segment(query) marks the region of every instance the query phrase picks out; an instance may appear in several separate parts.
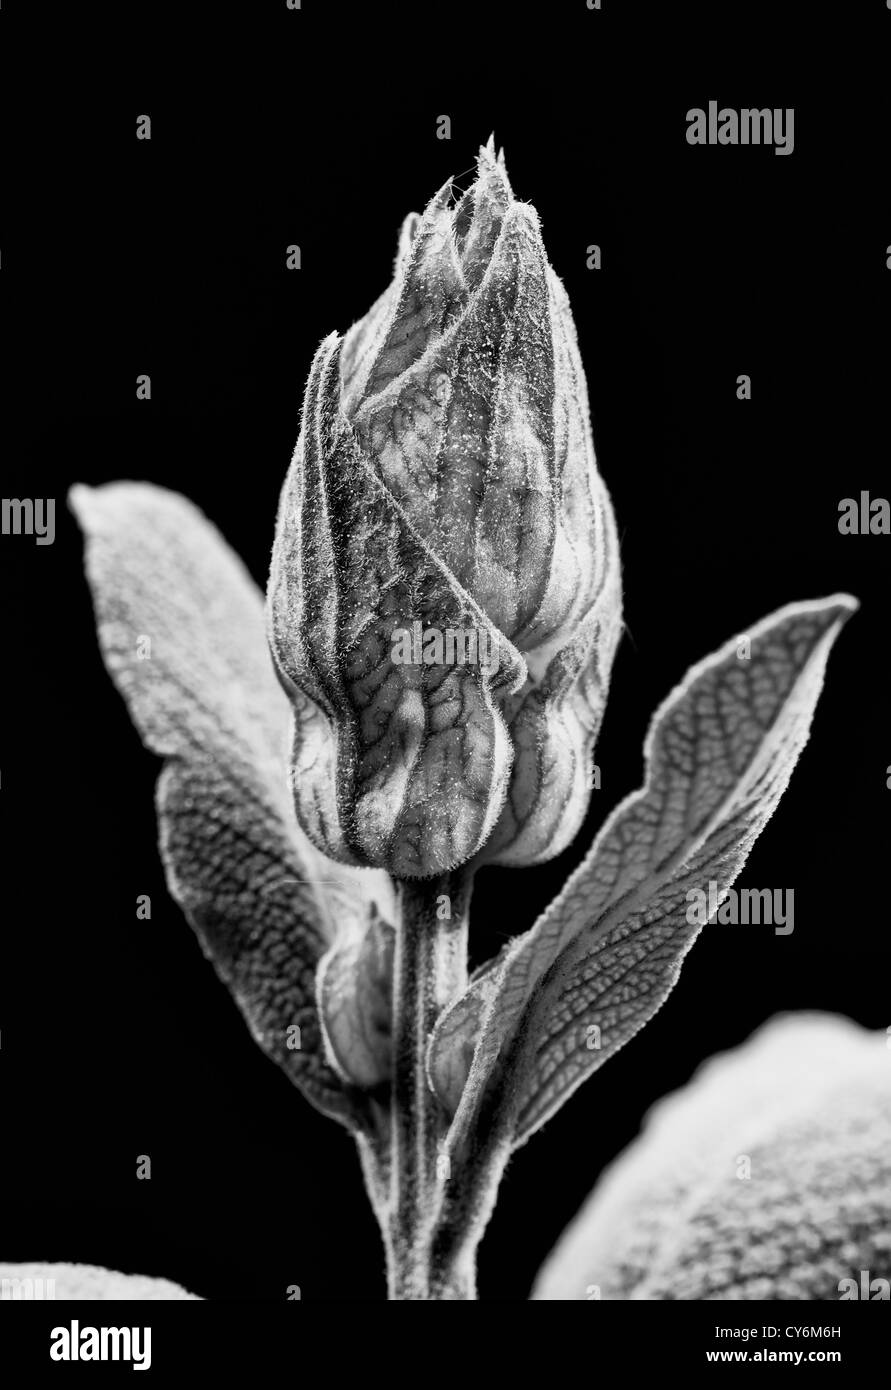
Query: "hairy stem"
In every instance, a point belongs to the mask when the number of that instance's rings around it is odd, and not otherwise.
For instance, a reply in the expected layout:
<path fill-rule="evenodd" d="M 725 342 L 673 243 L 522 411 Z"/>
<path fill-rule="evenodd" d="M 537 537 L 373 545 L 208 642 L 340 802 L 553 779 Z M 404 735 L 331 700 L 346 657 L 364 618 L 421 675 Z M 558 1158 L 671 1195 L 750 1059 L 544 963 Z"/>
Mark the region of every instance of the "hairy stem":
<path fill-rule="evenodd" d="M 390 1298 L 398 1300 L 435 1300 L 475 1298 L 472 1262 L 462 1250 L 460 1260 L 437 1260 L 434 1256 L 435 1233 L 449 1171 L 440 1149 L 447 1130 L 447 1118 L 427 1082 L 426 1051 L 432 1029 L 443 1008 L 467 985 L 467 917 L 471 886 L 471 877 L 457 873 L 430 880 L 402 882 L 400 892 L 401 919 L 398 924 L 394 978 L 394 1061 L 391 1116 L 390 1190 L 385 1226 Z"/>

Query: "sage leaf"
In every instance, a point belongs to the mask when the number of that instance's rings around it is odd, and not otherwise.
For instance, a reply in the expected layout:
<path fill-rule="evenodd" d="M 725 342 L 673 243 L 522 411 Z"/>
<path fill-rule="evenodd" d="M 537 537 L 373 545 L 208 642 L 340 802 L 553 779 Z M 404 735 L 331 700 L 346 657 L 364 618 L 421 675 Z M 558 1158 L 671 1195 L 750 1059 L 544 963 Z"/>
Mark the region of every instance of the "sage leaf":
<path fill-rule="evenodd" d="M 753 843 L 776 806 L 806 740 L 830 648 L 842 624 L 858 605 L 847 595 L 787 606 L 749 630 L 747 648 L 734 639 L 693 668 L 655 714 L 645 742 L 646 783 L 614 809 L 584 860 L 532 929 L 512 942 L 440 1019 L 431 1041 L 427 1066 L 432 1086 L 454 1113 L 451 1144 L 460 1144 L 496 1083 L 501 1093 L 500 1115 L 509 1114 L 512 1145 L 523 1143 L 596 1070 L 654 1016 L 677 980 L 681 963 L 703 924 L 689 921 L 687 892 L 717 881 L 723 894 L 742 868 Z M 464 1078 L 461 1058 L 472 1055 L 472 1060 Z"/>
<path fill-rule="evenodd" d="M 157 787 L 160 844 L 169 890 L 192 925 L 202 947 L 238 1003 L 257 1042 L 318 1108 L 356 1126 L 362 1121 L 363 1102 L 328 1063 L 320 1031 L 315 994 L 316 969 L 340 931 L 353 935 L 371 922 L 374 901 L 392 918 L 392 887 L 384 874 L 334 865 L 315 850 L 296 823 L 287 783 L 291 707 L 276 678 L 266 642 L 263 596 L 236 555 L 196 507 L 177 494 L 150 485 L 121 482 L 94 489 L 75 486 L 69 500 L 86 536 L 86 562 L 104 660 L 147 747 L 166 760 Z M 296 723 L 311 721 L 313 712 L 301 708 Z"/>
<path fill-rule="evenodd" d="M 891 1060 L 884 1031 L 871 1032 L 846 1019 L 830 1015 L 795 1014 L 773 1019 L 738 1048 L 709 1060 L 683 1089 L 660 1100 L 647 1116 L 640 1136 L 606 1170 L 539 1273 L 532 1296 L 536 1300 L 823 1300 L 888 1298 L 891 1252 L 887 1197 L 891 1188 Z"/>
<path fill-rule="evenodd" d="M 356 920 L 350 929 L 343 930 L 320 964 L 317 985 L 319 1006 L 327 1052 L 332 1065 L 345 1080 L 370 1090 L 389 1082 L 392 1065 L 392 1000 L 395 929 L 373 911 L 369 924 Z"/>

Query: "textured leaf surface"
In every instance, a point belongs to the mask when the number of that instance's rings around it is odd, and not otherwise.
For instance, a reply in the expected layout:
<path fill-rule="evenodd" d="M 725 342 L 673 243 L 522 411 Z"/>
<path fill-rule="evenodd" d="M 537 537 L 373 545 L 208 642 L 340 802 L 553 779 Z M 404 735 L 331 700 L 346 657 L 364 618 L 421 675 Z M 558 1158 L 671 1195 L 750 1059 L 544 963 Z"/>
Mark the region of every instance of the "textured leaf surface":
<path fill-rule="evenodd" d="M 504 712 L 516 756 L 504 807 L 492 834 L 479 853 L 477 862 L 526 865 L 552 858 L 571 842 L 582 824 L 590 800 L 593 753 L 606 704 L 611 668 L 621 631 L 621 601 L 617 543 L 608 507 L 604 530 L 607 557 L 603 587 L 585 618 L 565 646 L 551 659 L 541 679 L 505 701 Z"/>
<path fill-rule="evenodd" d="M 431 1081 L 445 1103 L 456 1109 L 455 1134 L 463 1134 L 497 1065 L 511 1048 L 506 1084 L 516 1120 L 515 1143 L 521 1143 L 552 1114 L 582 1082 L 649 1020 L 674 986 L 683 958 L 702 926 L 687 921 L 687 891 L 717 881 L 722 891 L 731 885 L 782 793 L 807 736 L 832 641 L 857 604 L 844 596 L 788 606 L 750 630 L 750 657 L 739 658 L 736 639 L 695 667 L 656 713 L 646 740 L 646 785 L 615 808 L 582 864 L 533 928 L 508 946 L 500 959 L 441 1019 L 432 1042 L 429 1063 Z M 461 1090 L 460 1054 L 468 1055 L 468 1039 L 476 1039 L 469 1075 Z"/>
<path fill-rule="evenodd" d="M 180 496 L 152 486 L 122 482 L 93 490 L 75 487 L 70 500 L 87 538 L 87 563 L 104 659 L 148 748 L 167 760 L 159 780 L 157 798 L 161 844 L 169 888 L 195 929 L 204 950 L 238 1002 L 258 1042 L 320 1108 L 345 1117 L 356 1111 L 353 1100 L 325 1059 L 315 1004 L 315 970 L 341 924 L 357 931 L 368 919 L 373 898 L 392 915 L 392 890 L 384 874 L 347 870 L 320 857 L 296 825 L 287 788 L 288 702 L 277 681 L 265 641 L 263 597 L 236 556 L 197 509 Z"/>
<path fill-rule="evenodd" d="M 307 389 L 301 439 L 283 490 L 269 588 L 272 645 L 282 679 L 297 698 L 312 701 L 328 732 L 328 749 L 294 778 L 295 806 L 306 834 L 319 836 L 319 805 L 329 805 L 330 788 L 336 785 L 336 800 L 325 820 L 320 846 L 343 861 L 383 865 L 398 877 L 423 877 L 443 872 L 468 858 L 485 839 L 504 800 L 512 750 L 494 692 L 521 684 L 526 670 L 521 657 L 426 546 L 359 448 L 339 405 L 340 340 L 333 334 L 318 351 Z M 493 663 L 429 664 L 394 661 L 393 633 L 413 631 L 416 622 L 421 628 L 488 634 Z"/>
<path fill-rule="evenodd" d="M 342 403 L 345 414 L 351 415 L 358 400 L 379 394 L 422 355 L 430 343 L 442 335 L 466 305 L 468 295 L 451 228 L 451 180 L 431 201 L 423 216 L 409 214 L 402 226 L 394 281 L 382 297 L 346 337 L 341 367 Z"/>
<path fill-rule="evenodd" d="M 791 1015 L 770 1022 L 740 1048 L 710 1060 L 686 1088 L 660 1101 L 647 1118 L 642 1135 L 612 1164 L 543 1267 L 532 1295 L 537 1300 L 634 1299 L 839 1300 L 839 1281 L 852 1278 L 859 1287 L 861 1270 L 891 1281 L 891 1057 L 884 1033 L 870 1033 L 846 1020 L 829 1016 Z"/>
<path fill-rule="evenodd" d="M 393 927 L 376 915 L 370 924 L 356 923 L 353 928 L 342 931 L 320 964 L 317 988 L 320 1013 L 328 1054 L 333 1066 L 346 1080 L 369 1090 L 388 1081 L 392 1072 L 392 1004 L 395 933 Z"/>
<path fill-rule="evenodd" d="M 11 1280 L 9 1297 L 16 1298 L 16 1290 L 22 1291 L 22 1281 L 43 1281 L 41 1287 L 45 1289 L 48 1281 L 52 1281 L 53 1291 L 52 1298 L 58 1301 L 97 1300 L 128 1301 L 188 1300 L 201 1301 L 198 1297 L 171 1281 L 161 1278 L 121 1273 L 97 1266 L 67 1263 L 0 1263 L 0 1286 L 3 1280 Z"/>
<path fill-rule="evenodd" d="M 549 457 L 560 500 L 554 507 L 555 525 L 550 541 L 551 563 L 548 588 L 534 616 L 514 640 L 527 659 L 533 680 L 505 702 L 505 716 L 516 752 L 509 791 L 499 822 L 480 854 L 480 862 L 530 864 L 558 855 L 578 833 L 590 802 L 592 754 L 604 712 L 613 660 L 622 628 L 619 543 L 609 496 L 597 469 L 590 424 L 587 388 L 568 297 L 559 279 L 548 266 L 546 278 L 550 342 L 539 344 L 524 326 L 519 332 L 528 344 L 527 372 L 537 376 L 542 360 L 552 363 L 555 399 Z M 516 443 L 505 453 L 519 454 Z"/>

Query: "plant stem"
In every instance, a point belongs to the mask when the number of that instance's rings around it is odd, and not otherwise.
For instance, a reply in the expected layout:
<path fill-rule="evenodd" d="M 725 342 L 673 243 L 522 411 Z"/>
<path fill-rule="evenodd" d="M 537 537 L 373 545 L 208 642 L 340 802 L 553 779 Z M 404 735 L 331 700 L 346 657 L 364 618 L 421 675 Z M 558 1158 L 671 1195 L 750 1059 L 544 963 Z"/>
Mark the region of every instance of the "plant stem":
<path fill-rule="evenodd" d="M 467 985 L 467 917 L 471 886 L 471 877 L 455 873 L 431 880 L 405 881 L 401 884 L 401 919 L 398 924 L 394 976 L 394 1058 L 389 1201 L 384 1236 L 387 1251 L 390 1299 L 407 1301 L 475 1298 L 473 1261 L 465 1256 L 448 1266 L 434 1259 L 434 1232 L 444 1196 L 447 1168 L 443 1171 L 439 1148 L 447 1130 L 447 1117 L 427 1081 L 426 1054 L 430 1034 L 443 1008 Z"/>

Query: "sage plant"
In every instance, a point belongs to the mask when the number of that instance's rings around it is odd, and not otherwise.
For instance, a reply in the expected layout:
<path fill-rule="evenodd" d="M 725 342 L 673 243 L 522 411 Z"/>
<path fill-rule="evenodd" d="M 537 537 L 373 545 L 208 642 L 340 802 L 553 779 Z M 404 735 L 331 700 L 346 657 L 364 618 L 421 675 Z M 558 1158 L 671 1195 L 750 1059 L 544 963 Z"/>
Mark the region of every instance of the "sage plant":
<path fill-rule="evenodd" d="M 690 893 L 716 883 L 725 896 L 781 795 L 808 734 L 829 650 L 856 602 L 845 594 L 783 607 L 693 667 L 655 713 L 647 736 L 645 784 L 615 807 L 565 886 L 537 922 L 467 978 L 474 875 L 493 863 L 521 870 L 557 855 L 577 836 L 590 805 L 594 750 L 622 624 L 619 553 L 612 507 L 594 457 L 584 376 L 567 295 L 548 262 L 535 209 L 515 199 L 493 142 L 480 151 L 476 181 L 462 196 L 447 182 L 421 215 L 405 219 L 392 284 L 349 332 L 324 339 L 309 372 L 298 445 L 281 494 L 266 602 L 214 527 L 185 498 L 145 483 L 73 488 L 70 501 L 87 537 L 87 564 L 105 661 L 147 746 L 165 760 L 156 799 L 167 882 L 260 1045 L 314 1105 L 353 1133 L 386 1253 L 392 1300 L 473 1300 L 476 1252 L 507 1161 L 661 1007 L 702 924 L 686 910 Z"/>

